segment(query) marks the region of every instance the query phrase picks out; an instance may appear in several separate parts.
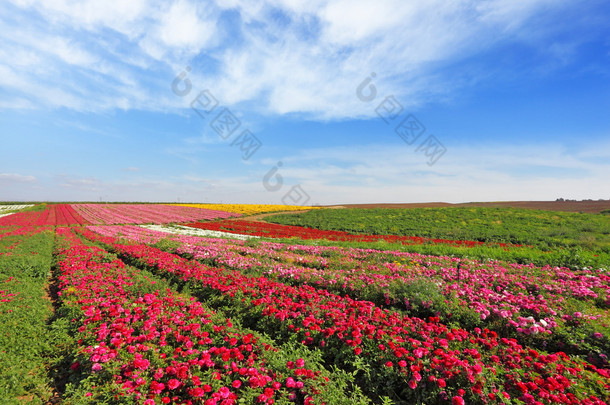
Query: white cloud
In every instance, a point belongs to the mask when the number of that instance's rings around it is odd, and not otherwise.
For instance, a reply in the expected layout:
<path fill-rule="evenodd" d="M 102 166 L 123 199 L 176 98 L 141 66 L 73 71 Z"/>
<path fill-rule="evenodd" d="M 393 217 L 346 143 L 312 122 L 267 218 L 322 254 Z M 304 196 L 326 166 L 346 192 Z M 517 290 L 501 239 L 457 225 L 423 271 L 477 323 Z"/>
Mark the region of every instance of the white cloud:
<path fill-rule="evenodd" d="M 42 3 L 35 0 L 18 0 L 12 2 L 22 8 L 35 8 L 45 15 L 49 22 L 56 24 L 70 24 L 77 27 L 89 30 L 96 30 L 107 27 L 132 37 L 139 35 L 139 27 L 136 22 L 142 19 L 156 7 L 146 0 L 133 0 L 122 2 L 110 2 L 103 0 L 49 0 Z"/>
<path fill-rule="evenodd" d="M 37 181 L 37 178 L 33 176 L 29 175 L 24 175 L 13 173 L 0 173 L 0 182 L 3 183 L 32 183 Z"/>
<path fill-rule="evenodd" d="M 257 203 L 280 204 L 293 187 L 299 185 L 310 198 L 308 204 L 325 204 L 383 202 L 418 202 L 441 201 L 448 202 L 538 200 L 553 200 L 557 198 L 588 199 L 610 198 L 610 158 L 601 163 L 591 159 L 608 157 L 609 145 L 601 145 L 597 148 L 585 147 L 574 151 L 551 143 L 508 147 L 488 145 L 475 149 L 457 146 L 448 147 L 447 153 L 433 166 L 427 166 L 425 156 L 407 145 L 370 145 L 304 150 L 297 154 L 282 159 L 283 165 L 278 172 L 282 177 L 282 186 L 275 192 L 267 191 L 263 185 L 263 176 L 277 163 L 264 161 L 253 164 L 248 171 L 233 176 L 221 174 L 217 171 L 176 173 L 169 177 L 148 176 L 139 171 L 125 180 L 100 180 L 94 177 L 59 176 L 52 180 L 36 180 L 31 176 L 8 174 L 0 175 L 0 182 L 10 184 L 2 190 L 5 199 L 97 200 L 102 197 L 104 201 L 178 201 Z M 606 152 L 597 153 L 601 148 Z"/>
<path fill-rule="evenodd" d="M 197 51 L 203 47 L 212 36 L 215 30 L 215 21 L 207 21 L 199 16 L 201 8 L 184 0 L 180 0 L 172 4 L 168 12 L 162 17 L 160 29 L 160 37 L 167 46 L 174 47 L 192 49 Z"/>
<path fill-rule="evenodd" d="M 51 38 L 40 45 L 46 49 L 51 51 L 65 62 L 72 65 L 85 66 L 89 66 L 95 63 L 98 59 L 93 55 L 86 51 L 76 44 L 72 43 L 64 38 Z"/>
<path fill-rule="evenodd" d="M 433 166 L 428 166 L 424 155 L 405 145 L 400 147 L 374 145 L 306 150 L 296 155 L 282 159 L 284 164 L 280 172 L 287 184 L 301 184 L 314 199 L 321 203 L 376 202 L 415 202 L 438 201 L 455 202 L 513 200 L 553 200 L 560 197 L 584 199 L 610 198 L 610 184 L 603 179 L 610 178 L 610 163 L 602 164 L 590 161 L 590 151 L 585 149 L 575 152 L 553 144 L 525 145 L 521 147 L 483 146 L 475 149 L 463 147 L 450 147 L 445 155 Z"/>
<path fill-rule="evenodd" d="M 94 177 L 84 178 L 74 178 L 70 176 L 60 176 L 61 180 L 60 187 L 69 189 L 100 191 L 104 189 L 103 182 L 98 179 Z"/>
<path fill-rule="evenodd" d="M 482 3 L 472 0 L 450 2 L 435 0 L 424 2 L 345 0 L 326 1 L 276 0 L 253 2 L 238 0 L 205 3 L 183 0 L 169 2 L 137 0 L 125 2 L 52 0 L 47 1 L 15 0 L 0 21 L 1 59 L 12 80 L 2 80 L 1 86 L 10 88 L 12 99 L 29 99 L 28 107 L 63 107 L 87 111 L 118 109 L 165 110 L 186 106 L 168 90 L 173 76 L 186 65 L 201 66 L 190 73 L 194 83 L 209 84 L 216 96 L 227 104 L 248 103 L 251 108 L 267 114 L 303 113 L 316 119 L 341 119 L 374 115 L 373 108 L 355 98 L 355 88 L 371 71 L 377 72 L 376 84 L 381 94 L 396 94 L 408 108 L 426 101 L 431 97 L 444 97 L 462 83 L 455 71 L 450 78 L 436 72 L 437 68 L 477 53 L 502 40 L 524 40 L 531 31 L 540 39 L 547 26 L 531 19 L 548 10 L 550 0 L 493 0 Z M 193 62 L 203 58 L 209 60 L 205 66 Z M 552 2 L 556 10 L 565 4 Z M 27 104 L 17 103 L 13 108 L 21 108 Z"/>

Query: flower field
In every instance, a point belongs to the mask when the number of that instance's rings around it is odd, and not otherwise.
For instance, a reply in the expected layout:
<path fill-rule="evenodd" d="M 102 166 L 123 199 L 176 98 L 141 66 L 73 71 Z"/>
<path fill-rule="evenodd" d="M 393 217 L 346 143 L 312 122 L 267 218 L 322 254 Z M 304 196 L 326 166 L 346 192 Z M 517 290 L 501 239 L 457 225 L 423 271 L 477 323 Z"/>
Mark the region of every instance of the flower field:
<path fill-rule="evenodd" d="M 143 228 L 166 233 L 172 233 L 190 236 L 197 236 L 213 238 L 228 238 L 244 240 L 249 239 L 258 238 L 257 236 L 224 232 L 218 231 L 214 231 L 179 225 L 138 225 Z"/>
<path fill-rule="evenodd" d="M 125 244 L 113 238 L 97 236 L 89 231 L 82 231 L 88 239 L 98 241 L 130 262 L 189 283 L 192 288 L 200 287 L 206 296 L 217 296 L 225 306 L 235 306 L 245 322 L 255 322 L 265 330 L 276 330 L 277 340 L 289 340 L 296 336 L 305 346 L 323 347 L 335 363 L 347 368 L 362 361 L 376 372 L 365 377 L 361 388 L 377 395 L 373 388 L 385 381 L 400 397 L 392 399 L 411 403 L 419 398 L 428 401 L 446 397 L 458 402 L 465 400 L 479 402 L 498 397 L 507 399 L 513 397 L 534 400 L 541 390 L 544 398 L 550 386 L 538 387 L 545 381 L 563 380 L 563 374 L 548 373 L 548 370 L 571 370 L 576 373 L 594 373 L 592 388 L 607 389 L 608 373 L 580 360 L 572 359 L 562 353 L 545 355 L 522 346 L 512 339 L 501 338 L 493 331 L 477 329 L 470 333 L 462 329 L 447 328 L 434 317 L 425 320 L 390 311 L 367 301 L 361 301 L 332 294 L 326 290 L 304 285 L 294 287 L 266 277 L 244 275 L 240 272 L 220 267 L 211 267 L 141 244 Z M 574 397 L 550 394 L 551 403 L 578 400 Z M 575 387 L 579 381 L 566 382 L 567 387 Z M 596 401 L 593 397 L 578 399 Z"/>
<path fill-rule="evenodd" d="M 57 235 L 63 240 L 57 251 L 60 301 L 78 318 L 78 345 L 70 368 L 76 374 L 87 377 L 91 390 L 83 395 L 93 401 L 108 399 L 148 404 L 163 403 L 203 403 L 207 404 L 236 403 L 238 398 L 249 403 L 320 403 L 324 397 L 335 394 L 338 389 L 328 382 L 329 377 L 314 360 L 299 357 L 298 350 L 291 355 L 281 351 L 259 334 L 234 326 L 230 319 L 221 316 L 194 299 L 187 299 L 168 289 L 150 291 L 154 282 L 98 247 L 85 245 L 68 228 L 58 228 Z M 335 397 L 338 403 L 347 401 L 347 397 Z"/>
<path fill-rule="evenodd" d="M 0 218 L 0 226 L 56 226 L 89 224 L 70 204 L 57 204 L 55 205 L 50 205 L 39 211 L 19 212 L 6 217 Z"/>
<path fill-rule="evenodd" d="M 224 211 L 245 215 L 252 215 L 271 212 L 296 211 L 317 209 L 320 207 L 306 206 L 282 205 L 252 204 L 177 204 L 175 205 L 204 209 Z"/>
<path fill-rule="evenodd" d="M 7 204 L 3 205 L 0 205 L 0 216 L 27 208 L 32 206 L 32 204 Z"/>
<path fill-rule="evenodd" d="M 599 213 L 562 212 L 511 208 L 476 207 L 451 207 L 447 208 L 373 209 L 321 209 L 290 215 L 279 214 L 267 217 L 266 221 L 278 224 L 312 228 L 319 230 L 347 232 L 351 234 L 391 235 L 400 236 L 408 235 L 429 239 L 444 239 L 486 242 L 485 247 L 495 244 L 506 244 L 512 248 L 506 250 L 485 248 L 477 252 L 478 245 L 469 245 L 473 252 L 465 253 L 461 246 L 445 245 L 442 253 L 503 259 L 525 263 L 533 262 L 539 265 L 552 264 L 557 266 L 602 267 L 607 268 L 610 262 L 610 215 Z M 416 251 L 430 253 L 437 252 L 442 249 L 421 244 Z M 522 244 L 527 248 L 517 248 Z"/>
<path fill-rule="evenodd" d="M 228 220 L 205 223 L 200 223 L 188 224 L 188 226 L 195 228 L 241 234 L 252 235 L 261 237 L 278 238 L 296 238 L 303 239 L 339 241 L 368 242 L 386 241 L 392 243 L 401 243 L 406 245 L 417 244 L 444 244 L 456 246 L 471 247 L 484 245 L 484 242 L 463 240 L 454 240 L 408 236 L 388 235 L 352 234 L 342 231 L 328 231 L 311 228 L 296 226 L 283 225 L 261 222 L 253 222 Z M 505 247 L 520 247 L 523 245 L 509 245 L 505 243 L 498 243 L 494 245 Z"/>
<path fill-rule="evenodd" d="M 606 273 L 589 270 L 574 271 L 567 268 L 540 267 L 498 262 L 488 262 L 408 253 L 334 247 L 318 247 L 261 242 L 255 245 L 226 239 L 205 239 L 188 236 L 176 236 L 132 226 L 119 227 L 91 227 L 87 228 L 101 235 L 114 237 L 119 236 L 141 243 L 155 243 L 165 238 L 170 238 L 178 243 L 177 252 L 211 264 L 272 277 L 289 283 L 314 285 L 339 293 L 412 312 L 419 316 L 441 316 L 444 323 L 461 316 L 472 327 L 486 327 L 514 337 L 519 337 L 542 348 L 551 345 L 562 345 L 562 351 L 580 353 L 576 343 L 569 344 L 575 332 L 595 349 L 593 355 L 602 354 L 606 357 L 610 334 L 604 332 L 600 338 L 596 333 L 610 331 L 607 326 L 610 320 L 606 311 L 610 306 L 610 279 Z M 410 285 L 420 286 L 422 291 L 404 289 Z M 602 356 L 596 360 L 608 366 L 607 358 Z"/>
<path fill-rule="evenodd" d="M 0 362 L 13 366 L 0 371 L 0 393 L 3 398 L 35 398 L 44 403 L 208 404 L 608 404 L 610 388 L 610 315 L 610 275 L 605 268 L 560 267 L 366 248 L 314 245 L 182 235 L 164 232 L 162 227 L 124 224 L 180 222 L 189 215 L 187 211 L 169 211 L 165 220 L 162 213 L 170 205 L 57 204 L 0 218 L 0 327 L 9 332 L 0 338 Z M 289 227 L 225 220 L 235 213 L 188 207 L 174 208 L 195 210 L 219 219 L 211 230 L 255 236 L 285 236 L 295 231 L 326 240 L 342 236 Z"/>
<path fill-rule="evenodd" d="M 240 215 L 235 213 L 211 209 L 195 209 L 197 208 L 161 204 L 72 204 L 73 208 L 88 221 L 93 224 L 122 224 L 167 223 L 178 222 L 178 223 L 234 217 Z"/>

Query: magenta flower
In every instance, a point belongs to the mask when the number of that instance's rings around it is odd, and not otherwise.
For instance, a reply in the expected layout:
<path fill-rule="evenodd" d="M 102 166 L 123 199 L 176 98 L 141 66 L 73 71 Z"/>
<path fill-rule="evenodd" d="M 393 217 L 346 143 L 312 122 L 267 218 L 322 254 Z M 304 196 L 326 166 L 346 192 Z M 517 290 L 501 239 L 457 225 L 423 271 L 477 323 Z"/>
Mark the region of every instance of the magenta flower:
<path fill-rule="evenodd" d="M 182 384 L 176 379 L 170 379 L 167 384 L 169 388 L 169 389 L 174 390 L 180 386 Z"/>

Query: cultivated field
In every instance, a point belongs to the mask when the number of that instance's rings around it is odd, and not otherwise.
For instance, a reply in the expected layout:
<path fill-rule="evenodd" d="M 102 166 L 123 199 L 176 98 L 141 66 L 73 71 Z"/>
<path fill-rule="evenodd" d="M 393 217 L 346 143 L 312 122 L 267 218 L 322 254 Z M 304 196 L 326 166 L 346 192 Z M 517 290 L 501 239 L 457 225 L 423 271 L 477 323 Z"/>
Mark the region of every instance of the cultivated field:
<path fill-rule="evenodd" d="M 603 213 L 578 213 L 498 207 L 376 208 L 314 209 L 262 217 L 255 214 L 298 210 L 294 207 L 196 204 L 40 204 L 0 218 L 0 397 L 4 403 L 127 404 L 499 404 L 603 404 L 609 402 L 610 382 L 610 216 Z"/>

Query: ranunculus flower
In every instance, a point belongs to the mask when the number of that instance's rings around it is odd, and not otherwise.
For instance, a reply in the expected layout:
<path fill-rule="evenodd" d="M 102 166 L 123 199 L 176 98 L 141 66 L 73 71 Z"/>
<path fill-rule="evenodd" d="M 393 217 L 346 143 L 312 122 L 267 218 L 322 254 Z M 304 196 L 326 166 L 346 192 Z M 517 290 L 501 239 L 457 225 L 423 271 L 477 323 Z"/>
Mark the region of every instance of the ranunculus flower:
<path fill-rule="evenodd" d="M 169 388 L 169 389 L 173 390 L 177 388 L 181 385 L 180 381 L 176 379 L 170 379 L 167 384 Z"/>
<path fill-rule="evenodd" d="M 464 405 L 465 403 L 464 399 L 460 396 L 454 396 L 452 399 L 452 405 Z"/>

